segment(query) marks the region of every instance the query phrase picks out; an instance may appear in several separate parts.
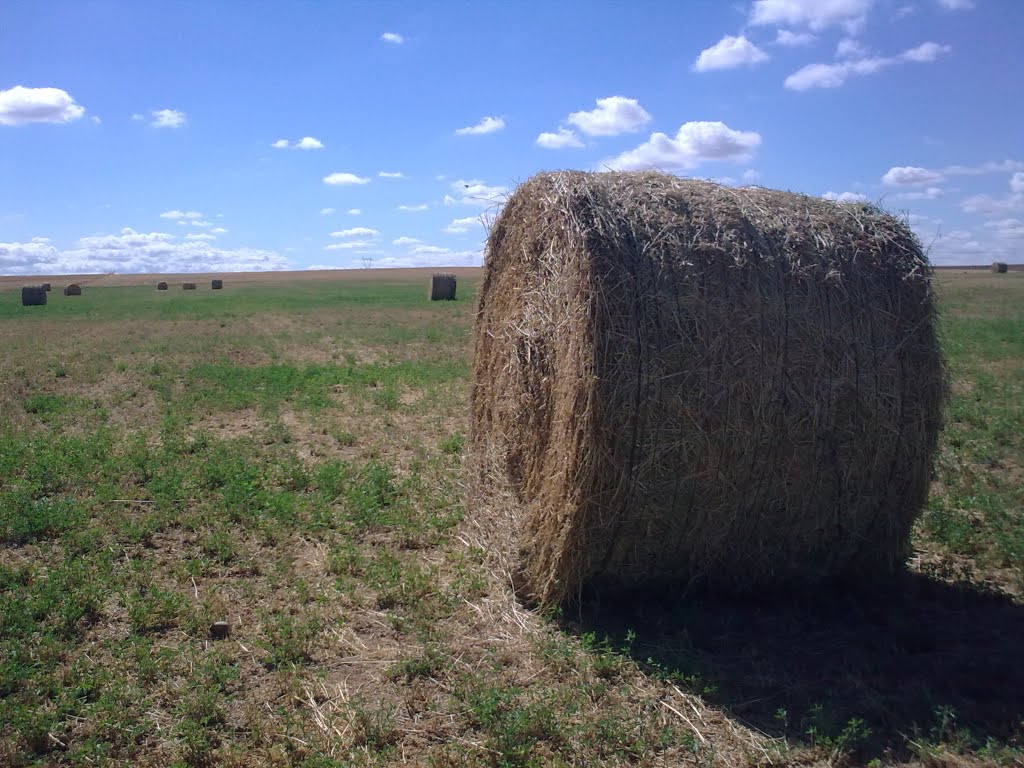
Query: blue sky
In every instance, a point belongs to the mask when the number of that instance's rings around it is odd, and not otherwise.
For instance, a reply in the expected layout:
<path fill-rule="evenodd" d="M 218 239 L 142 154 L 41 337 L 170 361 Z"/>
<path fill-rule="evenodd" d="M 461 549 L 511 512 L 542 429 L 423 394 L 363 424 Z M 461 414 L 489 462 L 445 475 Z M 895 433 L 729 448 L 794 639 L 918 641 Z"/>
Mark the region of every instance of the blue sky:
<path fill-rule="evenodd" d="M 736 2 L 374 2 L 7 2 L 0 17 L 0 273 L 207 271 L 362 266 L 432 266 L 480 263 L 484 217 L 493 216 L 508 192 L 538 170 L 648 167 L 738 185 L 750 183 L 845 199 L 867 199 L 907 214 L 938 265 L 1024 260 L 1024 3 L 1017 0 L 740 0 Z"/>

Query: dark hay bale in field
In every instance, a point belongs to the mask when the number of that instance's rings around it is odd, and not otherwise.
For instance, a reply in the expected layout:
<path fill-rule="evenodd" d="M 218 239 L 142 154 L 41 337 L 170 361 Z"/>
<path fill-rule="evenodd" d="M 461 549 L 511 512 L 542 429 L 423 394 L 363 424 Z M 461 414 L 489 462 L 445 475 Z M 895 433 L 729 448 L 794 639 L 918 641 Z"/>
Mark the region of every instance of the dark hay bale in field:
<path fill-rule="evenodd" d="M 163 281 L 157 283 L 157 290 L 161 291 L 165 291 L 168 290 L 168 283 Z"/>
<path fill-rule="evenodd" d="M 694 584 L 730 590 L 820 582 L 838 578 L 864 582 L 898 571 L 905 559 L 911 527 L 927 495 L 947 384 L 935 331 L 931 269 L 914 234 L 900 220 L 871 205 L 843 204 L 769 189 L 726 187 L 654 173 L 539 173 L 520 187 L 507 203 L 489 235 L 475 330 L 470 456 L 474 470 L 473 521 L 501 558 L 524 596 L 551 605 L 576 597 L 587 584 L 682 589 Z"/>
<path fill-rule="evenodd" d="M 434 273 L 431 278 L 430 297 L 430 301 L 443 300 L 455 300 L 456 296 L 456 276 L 453 274 Z"/>
<path fill-rule="evenodd" d="M 223 289 L 223 279 L 213 279 L 211 282 L 211 288 L 214 290 L 218 290 Z"/>
<path fill-rule="evenodd" d="M 23 306 L 47 305 L 47 289 L 41 285 L 36 286 L 23 286 L 21 296 Z"/>
<path fill-rule="evenodd" d="M 48 292 L 51 291 L 51 283 L 47 282 L 46 283 L 42 283 L 41 286 L 44 290 Z"/>
<path fill-rule="evenodd" d="M 183 290 L 196 290 L 196 283 L 189 282 L 185 282 L 182 286 Z"/>
<path fill-rule="evenodd" d="M 65 296 L 80 296 L 82 293 L 82 287 L 78 284 L 70 284 L 65 287 L 63 292 Z"/>
<path fill-rule="evenodd" d="M 1000 274 L 1008 272 L 1008 264 L 1001 262 L 994 262 L 990 268 L 991 272 Z"/>

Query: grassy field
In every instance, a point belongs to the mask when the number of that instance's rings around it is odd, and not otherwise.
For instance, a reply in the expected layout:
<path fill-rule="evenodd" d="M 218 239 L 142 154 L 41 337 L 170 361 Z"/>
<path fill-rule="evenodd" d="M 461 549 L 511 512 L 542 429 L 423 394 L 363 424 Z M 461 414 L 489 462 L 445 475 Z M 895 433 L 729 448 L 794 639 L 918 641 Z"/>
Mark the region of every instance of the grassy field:
<path fill-rule="evenodd" d="M 726 601 L 697 596 L 683 605 L 589 605 L 573 615 L 540 616 L 519 606 L 464 530 L 462 454 L 466 429 L 472 281 L 460 281 L 460 301 L 428 303 L 423 283 L 284 282 L 161 294 L 149 287 L 94 287 L 74 299 L 53 294 L 47 307 L 22 308 L 13 290 L 0 297 L 0 765 L 285 766 L 793 765 L 832 764 L 1019 765 L 1024 759 L 1024 274 L 941 273 L 942 331 L 954 389 L 932 497 L 918 527 L 910 574 L 887 594 Z M 230 622 L 229 638 L 210 637 L 215 621 Z"/>

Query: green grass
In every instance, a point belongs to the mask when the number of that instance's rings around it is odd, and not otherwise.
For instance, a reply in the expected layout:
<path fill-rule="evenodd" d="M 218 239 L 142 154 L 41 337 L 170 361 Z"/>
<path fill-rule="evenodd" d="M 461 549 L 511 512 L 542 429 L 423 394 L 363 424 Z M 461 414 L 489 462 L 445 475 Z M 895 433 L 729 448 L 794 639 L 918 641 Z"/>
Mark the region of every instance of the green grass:
<path fill-rule="evenodd" d="M 460 302 L 425 302 L 422 284 L 313 282 L 227 286 L 223 292 L 87 287 L 80 298 L 53 297 L 47 306 L 25 313 L 15 292 L 0 292 L 0 317 L 9 353 L 0 358 L 0 765 L 374 766 L 409 758 L 431 766 L 746 764 L 919 759 L 936 763 L 952 754 L 1009 766 L 1021 756 L 1019 744 L 977 729 L 972 716 L 927 693 L 928 718 L 900 721 L 901 733 L 881 732 L 872 718 L 897 698 L 843 700 L 787 677 L 790 652 L 774 656 L 764 636 L 741 656 L 702 645 L 698 625 L 667 649 L 633 626 L 617 635 L 511 609 L 504 586 L 461 528 L 473 283 L 460 283 Z M 1024 454 L 1024 282 L 1012 276 L 956 279 L 944 289 L 942 335 L 955 385 L 933 494 L 915 537 L 929 579 L 971 580 L 1019 597 L 1023 590 L 1021 458 Z M 746 729 L 750 700 L 764 695 L 771 717 L 757 723 L 774 741 Z M 792 622 L 777 636 L 788 650 L 802 647 Z M 727 614 L 721 636 L 727 644 L 744 633 Z M 210 638 L 214 621 L 230 622 L 230 638 Z M 861 691 L 849 670 L 836 689 Z"/>

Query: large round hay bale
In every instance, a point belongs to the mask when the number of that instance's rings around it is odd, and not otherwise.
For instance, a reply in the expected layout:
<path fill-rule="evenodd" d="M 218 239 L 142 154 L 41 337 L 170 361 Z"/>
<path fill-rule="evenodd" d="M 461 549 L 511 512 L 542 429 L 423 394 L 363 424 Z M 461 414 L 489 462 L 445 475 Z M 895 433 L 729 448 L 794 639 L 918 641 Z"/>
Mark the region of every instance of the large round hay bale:
<path fill-rule="evenodd" d="M 161 291 L 165 291 L 168 290 L 168 283 L 163 281 L 157 283 L 157 290 Z"/>
<path fill-rule="evenodd" d="M 844 204 L 769 189 L 726 187 L 654 173 L 563 173 L 537 174 L 510 198 L 489 234 L 475 329 L 470 458 L 476 466 L 475 521 L 497 549 L 513 541 L 506 563 L 524 594 L 541 603 L 561 603 L 589 584 L 680 589 L 696 584 L 733 590 L 847 579 L 867 581 L 899 570 L 905 559 L 911 527 L 927 495 L 947 381 L 935 332 L 931 269 L 913 233 L 898 219 L 870 205 Z"/>
<path fill-rule="evenodd" d="M 430 300 L 455 300 L 456 296 L 456 276 L 453 274 L 436 273 L 432 275 L 430 290 Z"/>
<path fill-rule="evenodd" d="M 185 282 L 182 286 L 183 290 L 196 290 L 196 283 L 192 282 Z"/>
<path fill-rule="evenodd" d="M 213 279 L 211 282 L 211 289 L 216 290 L 223 289 L 223 279 Z"/>
<path fill-rule="evenodd" d="M 994 262 L 991 266 L 991 272 L 996 273 L 1008 273 L 1008 264 L 1001 262 Z"/>
<path fill-rule="evenodd" d="M 21 296 L 23 306 L 47 305 L 47 289 L 40 284 L 35 286 L 23 286 Z"/>
<path fill-rule="evenodd" d="M 47 282 L 41 284 L 41 286 L 45 291 L 50 292 L 52 287 L 51 283 Z"/>
<path fill-rule="evenodd" d="M 70 284 L 65 287 L 63 292 L 65 296 L 80 296 L 82 293 L 82 287 L 78 284 Z"/>

